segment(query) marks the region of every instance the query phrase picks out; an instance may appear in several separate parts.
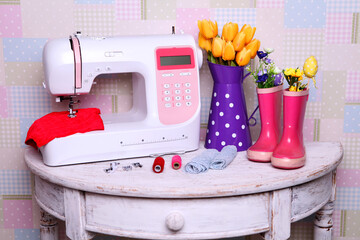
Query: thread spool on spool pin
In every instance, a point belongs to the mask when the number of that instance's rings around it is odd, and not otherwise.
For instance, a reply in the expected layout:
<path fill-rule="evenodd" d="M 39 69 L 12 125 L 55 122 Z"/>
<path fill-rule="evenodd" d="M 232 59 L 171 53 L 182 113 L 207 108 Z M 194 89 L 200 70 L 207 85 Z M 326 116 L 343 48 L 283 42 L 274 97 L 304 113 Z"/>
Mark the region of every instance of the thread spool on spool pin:
<path fill-rule="evenodd" d="M 178 155 L 176 155 L 172 157 L 172 168 L 176 170 L 180 169 L 182 164 L 182 160 L 180 156 Z"/>
<path fill-rule="evenodd" d="M 163 158 L 162 157 L 158 157 L 156 158 L 155 159 L 153 165 L 153 171 L 156 173 L 160 173 L 164 170 L 164 166 L 165 162 Z"/>

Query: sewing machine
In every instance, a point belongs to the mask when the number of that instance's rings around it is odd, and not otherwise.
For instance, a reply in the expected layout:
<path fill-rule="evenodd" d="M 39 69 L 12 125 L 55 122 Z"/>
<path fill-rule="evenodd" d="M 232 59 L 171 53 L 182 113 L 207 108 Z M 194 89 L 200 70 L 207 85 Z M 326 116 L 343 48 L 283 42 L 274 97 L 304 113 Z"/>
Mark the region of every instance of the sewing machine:
<path fill-rule="evenodd" d="M 54 166 L 146 156 L 154 156 L 172 153 L 178 153 L 196 150 L 199 144 L 200 120 L 200 108 L 199 69 L 202 64 L 202 54 L 192 36 L 172 34 L 168 35 L 111 37 L 85 37 L 78 33 L 68 38 L 50 40 L 45 46 L 43 53 L 43 62 L 45 74 L 44 87 L 59 100 L 69 99 L 69 117 L 76 117 L 76 112 L 73 108 L 75 96 L 89 93 L 96 77 L 103 74 L 132 73 L 133 105 L 130 111 L 118 114 L 101 115 L 106 130 L 80 133 L 61 138 L 57 138 L 40 148 L 45 165 Z"/>

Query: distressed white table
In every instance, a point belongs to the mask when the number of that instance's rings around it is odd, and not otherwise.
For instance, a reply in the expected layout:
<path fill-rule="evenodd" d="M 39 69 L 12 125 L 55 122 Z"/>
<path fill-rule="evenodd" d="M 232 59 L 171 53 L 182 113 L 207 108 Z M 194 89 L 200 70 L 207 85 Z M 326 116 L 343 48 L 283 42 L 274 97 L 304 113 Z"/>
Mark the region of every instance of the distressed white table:
<path fill-rule="evenodd" d="M 290 235 L 290 224 L 317 212 L 314 227 L 314 239 L 331 239 L 332 229 L 332 214 L 334 209 L 335 191 L 335 171 L 343 156 L 342 144 L 335 142 L 314 142 L 306 145 L 307 161 L 305 167 L 295 170 L 282 170 L 273 168 L 270 164 L 250 162 L 245 158 L 245 152 L 240 152 L 231 164 L 224 170 L 213 170 L 197 175 L 185 173 L 182 169 L 174 171 L 171 167 L 171 156 L 165 156 L 166 164 L 163 174 L 155 174 L 152 170 L 153 158 L 142 158 L 121 160 L 118 169 L 112 173 L 105 173 L 104 169 L 109 167 L 109 161 L 97 163 L 58 167 L 48 167 L 43 164 L 41 154 L 31 148 L 25 150 L 25 161 L 35 176 L 35 196 L 38 203 L 43 210 L 41 221 L 41 239 L 58 239 L 56 218 L 66 221 L 66 235 L 72 239 L 90 239 L 97 233 L 135 238 L 154 239 L 208 239 L 223 238 L 260 233 L 264 233 L 265 239 L 288 239 Z M 183 155 L 183 166 L 193 157 L 199 154 L 203 149 Z M 143 164 L 143 168 L 134 168 L 130 171 L 124 171 L 122 167 L 135 162 Z"/>

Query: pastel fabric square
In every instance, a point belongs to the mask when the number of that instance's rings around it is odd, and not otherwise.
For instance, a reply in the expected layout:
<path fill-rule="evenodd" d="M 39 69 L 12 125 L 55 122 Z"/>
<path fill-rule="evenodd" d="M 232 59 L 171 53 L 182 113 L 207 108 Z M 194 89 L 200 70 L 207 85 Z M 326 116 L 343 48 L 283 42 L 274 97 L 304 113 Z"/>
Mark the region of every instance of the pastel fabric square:
<path fill-rule="evenodd" d="M 285 0 L 284 7 L 285 12 L 284 17 L 284 24 L 285 28 L 324 28 L 326 23 L 326 5 L 325 0 L 299 0 L 295 1 L 291 0 Z"/>
<path fill-rule="evenodd" d="M 347 13 L 360 12 L 360 1 L 358 0 L 327 0 L 326 5 L 326 9 L 327 13 L 335 13 L 333 12 L 340 13 Z"/>
<path fill-rule="evenodd" d="M 36 240 L 40 239 L 40 229 L 15 229 L 14 231 L 15 237 L 14 235 L 14 240 Z"/>
<path fill-rule="evenodd" d="M 347 105 L 345 106 L 344 123 L 344 132 L 349 133 L 360 133 L 360 105 Z"/>
<path fill-rule="evenodd" d="M 256 3 L 256 7 L 259 8 L 274 8 L 278 9 L 280 8 L 284 8 L 284 0 L 257 0 Z"/>
<path fill-rule="evenodd" d="M 210 11 L 209 9 L 201 8 L 177 8 L 176 25 L 179 31 L 180 30 L 181 30 L 185 33 L 190 34 L 196 39 L 198 39 L 199 30 L 197 24 L 198 20 L 205 19 L 210 19 Z M 218 24 L 219 26 L 219 21 Z"/>
<path fill-rule="evenodd" d="M 5 200 L 4 198 L 3 203 L 3 210 L 4 224 L 4 228 L 8 228 L 15 229 L 22 228 L 24 229 L 33 228 L 32 204 L 32 200 Z"/>
<path fill-rule="evenodd" d="M 353 169 L 359 169 L 360 167 L 360 160 L 359 162 L 360 156 L 360 151 L 359 153 L 360 145 L 360 134 L 358 133 L 344 133 L 341 139 L 341 142 L 343 146 L 344 150 L 344 155 L 343 160 L 340 165 L 340 168 Z"/>
<path fill-rule="evenodd" d="M 325 43 L 330 44 L 351 44 L 352 36 L 352 30 L 353 14 L 351 13 L 328 13 L 326 16 L 325 42 Z"/>
<path fill-rule="evenodd" d="M 214 15 L 214 20 L 215 18 L 218 24 L 219 36 L 221 36 L 222 32 L 222 28 L 226 23 L 230 22 L 237 23 L 239 26 L 239 31 L 243 25 L 247 24 L 251 25 L 251 27 L 255 27 L 256 25 L 256 9 L 254 8 L 218 8 L 214 10 L 213 9 L 214 13 L 211 15 Z"/>
<path fill-rule="evenodd" d="M 4 58 L 4 62 L 42 62 L 42 51 L 44 46 L 48 39 L 30 38 L 3 38 Z"/>
<path fill-rule="evenodd" d="M 20 2 L 17 3 L 20 5 L 4 5 L 0 5 L 0 37 L 22 37 L 22 28 L 21 13 Z M 14 1 L 15 4 L 18 2 Z"/>
<path fill-rule="evenodd" d="M 117 0 L 116 3 L 116 19 L 119 20 L 139 20 L 143 19 L 144 9 L 144 5 L 143 7 L 144 2 L 141 0 Z"/>
<path fill-rule="evenodd" d="M 347 103 L 358 102 L 360 102 L 360 71 L 349 71 L 347 72 L 346 87 L 346 95 L 345 93 L 346 101 Z"/>
<path fill-rule="evenodd" d="M 11 115 L 14 117 L 32 118 L 30 117 L 38 118 L 50 112 L 51 110 L 51 99 L 49 95 L 43 87 L 33 86 L 14 86 L 10 88 L 10 95 L 11 103 L 10 101 L 11 111 Z"/>
<path fill-rule="evenodd" d="M 0 170 L 0 195 L 31 195 L 31 181 L 30 172 L 27 170 Z"/>
<path fill-rule="evenodd" d="M 7 96 L 7 92 L 6 87 L 4 87 L 0 86 L 0 117 L 2 118 L 6 118 L 8 115 L 8 107 Z"/>
<path fill-rule="evenodd" d="M 20 134 L 19 119 L 13 118 L 8 118 L 10 117 L 6 118 L 0 118 L 0 148 L 16 148 L 20 146 Z"/>
<path fill-rule="evenodd" d="M 360 188 L 356 187 L 338 187 L 336 190 L 336 195 L 335 208 L 337 209 L 356 210 L 360 210 L 360 201 L 357 200 L 360 198 Z"/>

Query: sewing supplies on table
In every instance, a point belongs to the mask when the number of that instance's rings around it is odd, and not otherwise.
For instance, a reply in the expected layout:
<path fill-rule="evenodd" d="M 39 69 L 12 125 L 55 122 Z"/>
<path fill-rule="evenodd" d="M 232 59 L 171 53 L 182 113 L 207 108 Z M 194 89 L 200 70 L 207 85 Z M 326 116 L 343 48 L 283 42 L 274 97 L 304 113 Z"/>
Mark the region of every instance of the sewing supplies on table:
<path fill-rule="evenodd" d="M 59 101 L 69 100 L 69 119 L 75 119 L 79 116 L 81 109 L 77 113 L 73 108 L 76 103 L 76 96 L 88 94 L 98 75 L 125 73 L 132 73 L 133 101 L 133 108 L 126 113 L 101 115 L 105 129 L 55 138 L 40 148 L 45 165 L 54 166 L 147 156 L 155 154 L 166 154 L 170 152 L 186 152 L 198 149 L 199 145 L 200 119 L 199 69 L 202 64 L 202 53 L 195 42 L 192 36 L 179 34 L 144 36 L 98 37 L 85 37 L 78 33 L 68 38 L 54 39 L 47 42 L 43 51 L 43 63 L 45 75 L 44 87 Z"/>

